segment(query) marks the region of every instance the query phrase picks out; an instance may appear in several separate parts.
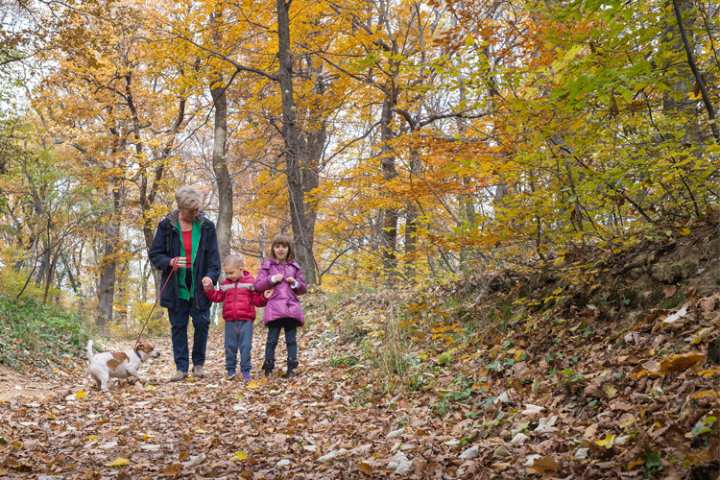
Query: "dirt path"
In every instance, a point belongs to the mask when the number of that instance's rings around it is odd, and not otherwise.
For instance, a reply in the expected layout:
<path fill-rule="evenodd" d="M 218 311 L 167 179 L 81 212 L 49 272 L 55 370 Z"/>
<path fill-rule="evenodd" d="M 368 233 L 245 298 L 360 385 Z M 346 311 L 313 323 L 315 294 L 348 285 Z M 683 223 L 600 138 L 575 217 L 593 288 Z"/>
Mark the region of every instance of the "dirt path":
<path fill-rule="evenodd" d="M 300 336 L 301 375 L 294 379 L 260 379 L 248 384 L 226 381 L 224 375 L 221 330 L 212 331 L 207 364 L 208 378 L 170 384 L 164 381 L 173 371 L 168 339 L 161 343 L 161 358 L 152 359 L 143 369 L 146 386 L 115 383 L 107 395 L 92 389 L 88 380 L 79 375 L 52 386 L 54 393 L 44 400 L 17 397 L 9 404 L 0 405 L 0 478 L 156 478 L 160 476 L 187 478 L 281 478 L 333 479 L 344 478 L 431 477 L 439 470 L 452 475 L 461 461 L 449 460 L 447 441 L 452 437 L 437 436 L 434 432 L 443 428 L 431 418 L 429 405 L 413 406 L 401 402 L 376 403 L 366 396 L 369 388 L 362 368 L 332 368 L 334 336 L 307 328 Z M 265 329 L 257 327 L 253 355 L 254 374 L 260 369 Z M 284 359 L 284 347 L 279 347 L 278 359 Z"/>
<path fill-rule="evenodd" d="M 15 402 L 29 402 L 46 399 L 52 396 L 53 392 L 53 386 L 48 382 L 47 378 L 43 378 L 39 376 L 21 374 L 16 371 L 0 365 L 0 404 Z"/>

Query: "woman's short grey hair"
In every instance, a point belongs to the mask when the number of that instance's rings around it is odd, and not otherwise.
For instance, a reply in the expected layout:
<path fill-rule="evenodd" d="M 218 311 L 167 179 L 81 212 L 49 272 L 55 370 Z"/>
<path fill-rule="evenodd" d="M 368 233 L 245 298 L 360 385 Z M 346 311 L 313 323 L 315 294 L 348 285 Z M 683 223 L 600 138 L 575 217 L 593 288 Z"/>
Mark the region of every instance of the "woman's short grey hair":
<path fill-rule="evenodd" d="M 202 198 L 199 192 L 191 186 L 182 186 L 176 190 L 175 195 L 178 209 L 183 210 L 198 210 L 201 208 Z"/>

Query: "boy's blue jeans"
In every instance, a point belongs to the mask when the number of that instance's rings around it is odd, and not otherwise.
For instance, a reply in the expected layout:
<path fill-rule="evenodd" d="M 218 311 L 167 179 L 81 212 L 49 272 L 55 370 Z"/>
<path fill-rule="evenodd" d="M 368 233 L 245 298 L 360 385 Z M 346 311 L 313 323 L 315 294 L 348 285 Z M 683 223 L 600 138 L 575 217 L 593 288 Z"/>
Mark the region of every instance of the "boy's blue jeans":
<path fill-rule="evenodd" d="M 225 351 L 226 369 L 228 374 L 233 375 L 236 373 L 237 363 L 237 352 L 239 349 L 241 360 L 241 372 L 244 374 L 249 374 L 251 370 L 251 355 L 253 328 L 253 321 L 225 321 Z"/>

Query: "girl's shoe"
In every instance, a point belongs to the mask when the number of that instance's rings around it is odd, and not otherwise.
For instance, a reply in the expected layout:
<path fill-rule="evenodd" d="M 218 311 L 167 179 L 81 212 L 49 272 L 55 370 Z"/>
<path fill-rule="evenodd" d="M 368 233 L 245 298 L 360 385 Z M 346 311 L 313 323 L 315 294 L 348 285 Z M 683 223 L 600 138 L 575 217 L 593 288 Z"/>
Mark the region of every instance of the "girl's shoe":
<path fill-rule="evenodd" d="M 297 361 L 288 361 L 287 370 L 285 374 L 284 375 L 285 378 L 289 378 L 297 376 L 297 373 L 295 373 L 295 369 L 299 366 Z"/>

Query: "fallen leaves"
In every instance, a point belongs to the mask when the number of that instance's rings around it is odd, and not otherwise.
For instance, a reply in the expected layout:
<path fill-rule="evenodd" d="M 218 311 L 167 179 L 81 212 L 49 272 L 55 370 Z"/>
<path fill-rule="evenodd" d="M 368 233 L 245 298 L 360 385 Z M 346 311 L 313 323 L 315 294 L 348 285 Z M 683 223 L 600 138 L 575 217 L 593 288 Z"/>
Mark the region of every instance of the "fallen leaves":
<path fill-rule="evenodd" d="M 476 458 L 479 454 L 480 448 L 477 444 L 473 446 L 468 448 L 461 453 L 459 458 L 462 460 L 468 460 Z"/>
<path fill-rule="evenodd" d="M 234 452 L 233 457 L 232 455 L 233 460 L 237 461 L 242 462 L 246 461 L 248 459 L 248 455 L 247 452 L 240 450 L 242 451 L 238 451 Z"/>
<path fill-rule="evenodd" d="M 606 434 L 603 438 L 595 441 L 594 444 L 602 448 L 609 449 L 613 448 L 616 437 L 614 434 Z"/>
<path fill-rule="evenodd" d="M 403 451 L 399 451 L 389 459 L 387 466 L 390 470 L 394 470 L 395 474 L 404 475 L 409 473 L 412 467 L 412 461 L 410 461 Z"/>
<path fill-rule="evenodd" d="M 720 367 L 693 370 L 704 360 L 703 350 L 709 324 L 679 333 L 668 329 L 658 336 L 638 322 L 617 335 L 620 342 L 603 344 L 582 340 L 576 346 L 566 339 L 538 354 L 538 346 L 525 337 L 496 340 L 493 358 L 484 347 L 463 349 L 461 341 L 454 343 L 452 360 L 434 372 L 423 372 L 423 388 L 410 392 L 400 389 L 384 396 L 375 377 L 357 374 L 364 366 L 362 353 L 345 344 L 337 352 L 331 335 L 322 338 L 310 329 L 301 343 L 309 349 L 302 376 L 289 383 L 279 378 L 253 380 L 246 384 L 222 382 L 222 350 L 216 349 L 216 371 L 209 365 L 210 378 L 176 384 L 149 381 L 145 389 L 115 388 L 109 396 L 77 386 L 63 390 L 58 405 L 39 404 L 0 415 L 13 419 L 15 430 L 0 429 L 0 449 L 11 450 L 17 468 L 33 468 L 28 456 L 39 452 L 37 445 L 49 444 L 53 455 L 63 455 L 61 464 L 97 472 L 97 476 L 138 475 L 140 471 L 155 477 L 310 478 L 320 472 L 324 478 L 359 477 L 475 478 L 483 472 L 502 478 L 535 475 L 582 478 L 583 472 L 598 472 L 594 478 L 606 478 L 603 472 L 656 468 L 639 446 L 642 440 L 660 453 L 672 437 L 688 443 L 710 439 L 717 426 L 713 413 L 702 410 L 716 404 L 720 390 L 715 386 Z M 327 368 L 330 359 L 351 357 L 359 360 L 355 368 Z M 448 350 L 446 345 L 423 344 L 427 362 Z M 684 423 L 666 417 L 684 406 L 688 414 Z M 701 338 L 697 351 L 680 353 L 688 348 L 688 338 Z M 568 389 L 564 383 L 577 381 L 580 388 Z M 128 460 L 127 465 L 109 466 L 120 459 Z M 683 320 L 695 314 L 691 306 Z M 583 327 L 571 331 L 580 338 Z M 82 399 L 75 396 L 82 390 L 88 395 Z M 445 400 L 443 414 L 436 406 Z"/>
<path fill-rule="evenodd" d="M 166 466 L 161 470 L 160 474 L 163 476 L 176 476 L 180 474 L 183 470 L 183 466 L 177 463 L 173 463 Z"/>
<path fill-rule="evenodd" d="M 661 374 L 675 373 L 684 371 L 704 361 L 705 355 L 700 352 L 687 352 L 689 353 L 671 355 L 671 356 L 661 361 L 659 370 Z"/>
<path fill-rule="evenodd" d="M 646 377 L 652 378 L 656 378 L 664 376 L 670 373 L 679 373 L 699 364 L 705 360 L 705 355 L 701 352 L 687 352 L 689 353 L 671 355 L 659 362 L 652 360 L 644 363 L 642 369 L 632 374 L 632 379 L 639 380 Z M 714 372 L 711 370 L 704 371 L 711 376 L 714 376 Z"/>
<path fill-rule="evenodd" d="M 112 461 L 106 464 L 106 466 L 116 468 L 127 466 L 130 464 L 130 460 L 126 458 L 122 457 L 117 457 Z"/>
<path fill-rule="evenodd" d="M 538 454 L 528 456 L 525 464 L 528 468 L 529 473 L 543 474 L 550 473 L 556 473 L 560 471 L 560 464 L 552 456 L 548 455 L 543 456 Z"/>

